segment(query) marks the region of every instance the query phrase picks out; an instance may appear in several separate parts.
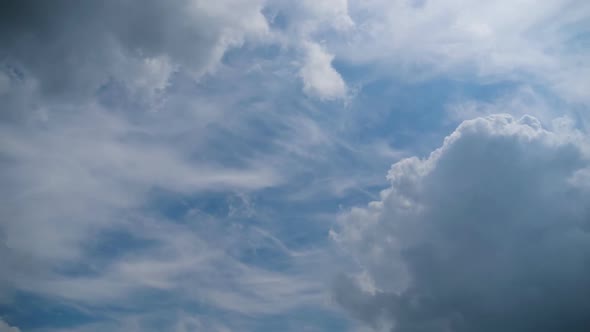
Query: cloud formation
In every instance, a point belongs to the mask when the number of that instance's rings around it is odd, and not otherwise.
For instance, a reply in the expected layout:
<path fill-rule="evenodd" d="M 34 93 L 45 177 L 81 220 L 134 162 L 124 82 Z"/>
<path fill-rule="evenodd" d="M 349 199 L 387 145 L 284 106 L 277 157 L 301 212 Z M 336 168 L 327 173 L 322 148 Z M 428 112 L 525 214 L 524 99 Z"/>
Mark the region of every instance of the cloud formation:
<path fill-rule="evenodd" d="M 513 116 L 532 113 L 543 123 L 566 110 L 553 104 L 586 101 L 589 5 L 583 1 L 500 1 L 481 5 L 468 1 L 290 0 L 108 0 L 96 2 L 10 0 L 0 3 L 0 184 L 0 309 L 7 328 L 62 330 L 73 317 L 72 330 L 217 330 L 346 330 L 348 319 L 331 311 L 325 285 L 341 262 L 333 256 L 326 233 L 341 210 L 376 199 L 384 170 L 396 159 L 430 150 L 433 143 L 459 121 L 508 109 Z M 518 121 L 501 115 L 465 122 L 441 149 L 425 160 L 409 159 L 396 164 L 390 175 L 393 187 L 367 209 L 355 209 L 343 216 L 336 237 L 363 269 L 355 278 L 339 278 L 337 300 L 375 328 L 395 322 L 398 330 L 417 330 L 446 325 L 465 329 L 481 319 L 481 306 L 457 315 L 474 298 L 494 310 L 509 288 L 494 278 L 490 284 L 504 286 L 495 298 L 472 284 L 454 291 L 452 279 L 430 280 L 431 270 L 444 278 L 450 265 L 458 276 L 483 275 L 488 267 L 474 262 L 505 241 L 511 247 L 539 235 L 521 255 L 490 257 L 490 264 L 533 281 L 532 293 L 545 282 L 558 304 L 576 270 L 587 273 L 569 246 L 584 243 L 585 194 L 590 180 L 583 137 L 564 119 L 545 131 L 531 116 Z M 65 308 L 65 316 L 37 317 L 35 310 L 48 307 Z M 542 270 L 540 255 L 567 259 L 549 259 L 563 275 Z M 532 312 L 532 299 L 509 289 Z M 458 221 L 468 217 L 485 222 L 479 223 L 466 227 Z M 536 218 L 543 226 L 516 222 Z M 568 229 L 583 229 L 566 241 Z M 454 312 L 435 313 L 443 305 Z M 518 318 L 508 317 L 506 324 L 517 324 Z M 559 216 L 566 224 L 550 222 Z"/>
<path fill-rule="evenodd" d="M 355 208 L 342 215 L 339 228 L 332 233 L 335 240 L 356 259 L 363 272 L 358 277 L 340 277 L 334 288 L 335 299 L 357 317 L 375 327 L 398 332 L 437 331 L 452 332 L 584 331 L 590 323 L 587 313 L 590 309 L 590 264 L 590 184 L 587 180 L 590 164 L 587 138 L 562 123 L 551 130 L 546 129 L 533 117 L 525 116 L 517 120 L 508 115 L 493 115 L 463 122 L 444 142 L 442 146 L 424 159 L 412 157 L 394 164 L 387 175 L 392 186 L 382 192 L 381 199 L 364 208 Z"/>
<path fill-rule="evenodd" d="M 339 73 L 332 67 L 332 61 L 334 56 L 326 53 L 318 44 L 309 44 L 306 48 L 306 59 L 300 71 L 300 75 L 303 81 L 303 90 L 306 94 L 319 97 L 321 99 L 331 100 L 335 99 L 344 98 L 346 94 L 346 85 Z"/>
<path fill-rule="evenodd" d="M 25 0 L 25 1 L 3 1 L 0 19 L 0 69 L 2 81 L 8 81 L 13 90 L 22 90 L 25 83 L 33 86 L 34 93 L 64 101 L 80 100 L 94 95 L 97 89 L 113 80 L 120 82 L 137 93 L 150 95 L 164 88 L 171 73 L 181 68 L 197 77 L 214 69 L 227 49 L 241 44 L 247 39 L 261 38 L 268 31 L 266 20 L 261 12 L 262 0 L 244 1 L 224 0 L 215 2 L 195 0 L 176 0 L 164 3 L 157 1 L 106 1 L 98 3 L 72 3 L 68 1 L 54 1 L 50 3 Z"/>
<path fill-rule="evenodd" d="M 336 38 L 328 42 L 330 51 L 338 58 L 358 64 L 385 69 L 388 74 L 395 73 L 407 80 L 424 80 L 440 75 L 449 75 L 457 77 L 474 76 L 486 80 L 514 80 L 533 81 L 550 87 L 553 92 L 568 100 L 589 104 L 588 94 L 580 87 L 588 85 L 588 38 L 590 10 L 589 2 L 577 0 L 551 0 L 540 3 L 532 0 L 518 1 L 496 1 L 483 4 L 467 0 L 436 1 L 382 0 L 348 1 L 348 11 L 357 28 L 348 34 L 344 42 Z"/>

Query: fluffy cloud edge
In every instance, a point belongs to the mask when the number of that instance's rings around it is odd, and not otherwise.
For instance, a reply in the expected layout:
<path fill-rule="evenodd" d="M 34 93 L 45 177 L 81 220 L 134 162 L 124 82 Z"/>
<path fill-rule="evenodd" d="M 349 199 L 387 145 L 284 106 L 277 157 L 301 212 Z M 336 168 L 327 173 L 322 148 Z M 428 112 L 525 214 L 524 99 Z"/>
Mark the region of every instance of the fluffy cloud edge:
<path fill-rule="evenodd" d="M 589 182 L 580 180 L 580 174 L 586 174 L 590 168 L 587 137 L 569 126 L 545 130 L 536 118 L 526 115 L 517 120 L 509 115 L 492 115 L 463 122 L 443 143 L 426 158 L 410 157 L 394 164 L 387 175 L 392 186 L 381 193 L 381 199 L 364 208 L 354 208 L 341 216 L 339 227 L 331 232 L 332 237 L 341 248 L 351 255 L 362 271 L 361 278 L 341 277 L 334 285 L 334 299 L 354 315 L 376 329 L 404 332 L 440 330 L 451 331 L 521 331 L 529 329 L 548 331 L 564 328 L 582 332 L 586 319 L 583 313 L 590 305 L 583 295 L 590 286 L 581 279 L 588 271 L 583 262 L 590 259 L 590 240 L 587 204 L 590 200 Z"/>

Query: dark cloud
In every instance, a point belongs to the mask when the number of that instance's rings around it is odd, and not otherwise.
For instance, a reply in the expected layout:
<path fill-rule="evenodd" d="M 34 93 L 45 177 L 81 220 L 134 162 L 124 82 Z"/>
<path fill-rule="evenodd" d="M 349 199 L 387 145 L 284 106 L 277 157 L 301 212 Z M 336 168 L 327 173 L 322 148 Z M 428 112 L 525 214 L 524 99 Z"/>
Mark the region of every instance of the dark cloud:
<path fill-rule="evenodd" d="M 9 77 L 13 86 L 24 80 L 33 81 L 37 92 L 45 96 L 58 97 L 62 100 L 88 97 L 99 87 L 112 79 L 122 81 L 134 88 L 151 90 L 162 88 L 170 73 L 180 66 L 197 76 L 212 68 L 219 60 L 228 47 L 238 45 L 248 38 L 265 32 L 266 22 L 261 12 L 261 1 L 243 1 L 225 0 L 212 2 L 196 0 L 156 1 L 109 0 L 105 1 L 37 1 L 29 0 L 17 1 L 7 0 L 0 3 L 0 68 L 5 77 Z"/>
<path fill-rule="evenodd" d="M 509 116 L 493 116 L 465 122 L 435 151 L 426 159 L 410 158 L 394 164 L 388 176 L 392 186 L 382 194 L 382 201 L 372 203 L 367 209 L 355 209 L 343 216 L 341 228 L 334 236 L 344 248 L 351 251 L 365 269 L 370 281 L 364 287 L 350 278 L 343 278 L 336 283 L 335 299 L 358 317 L 377 327 L 387 326 L 396 332 L 442 331 L 467 332 L 586 331 L 590 323 L 590 237 L 588 230 L 590 216 L 590 184 L 585 177 L 590 167 L 586 152 L 587 146 L 584 137 L 572 130 L 545 131 L 536 119 L 527 116 L 516 122 Z"/>

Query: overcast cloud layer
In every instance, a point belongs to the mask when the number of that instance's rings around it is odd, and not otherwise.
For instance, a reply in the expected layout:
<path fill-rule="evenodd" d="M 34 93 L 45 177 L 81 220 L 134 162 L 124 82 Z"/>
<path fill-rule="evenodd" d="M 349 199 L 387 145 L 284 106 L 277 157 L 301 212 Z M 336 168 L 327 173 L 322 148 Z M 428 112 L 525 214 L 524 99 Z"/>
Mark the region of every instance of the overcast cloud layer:
<path fill-rule="evenodd" d="M 466 332 L 581 331 L 590 324 L 586 314 L 590 309 L 590 204 L 589 113 L 590 93 L 590 2 L 579 0 L 518 1 L 330 0 L 16 1 L 0 2 L 0 331 L 325 331 Z"/>

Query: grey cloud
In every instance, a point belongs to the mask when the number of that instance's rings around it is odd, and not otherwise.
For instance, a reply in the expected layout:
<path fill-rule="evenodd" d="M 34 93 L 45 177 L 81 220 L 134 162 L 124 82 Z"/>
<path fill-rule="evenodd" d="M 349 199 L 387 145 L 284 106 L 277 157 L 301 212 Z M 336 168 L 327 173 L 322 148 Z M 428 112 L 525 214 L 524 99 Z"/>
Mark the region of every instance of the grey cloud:
<path fill-rule="evenodd" d="M 590 187 L 579 178 L 590 168 L 585 137 L 574 130 L 558 128 L 553 131 L 544 129 L 536 119 L 526 116 L 517 121 L 507 115 L 496 115 L 464 122 L 427 159 L 409 158 L 394 164 L 388 175 L 392 187 L 383 192 L 381 199 L 365 208 L 354 209 L 342 216 L 340 228 L 333 233 L 335 240 L 353 255 L 371 279 L 371 289 L 363 288 L 350 277 L 343 277 L 334 287 L 335 299 L 357 317 L 377 327 L 392 324 L 392 331 L 514 332 L 533 331 L 585 331 L 590 324 L 587 314 L 590 310 L 590 234 L 588 230 L 590 215 Z"/>
<path fill-rule="evenodd" d="M 25 1 L 3 1 L 0 10 L 0 63 L 5 76 L 16 86 L 23 80 L 33 80 L 41 95 L 71 99 L 85 97 L 92 94 L 110 79 L 122 81 L 135 88 L 155 89 L 163 87 L 170 73 L 180 66 L 198 76 L 214 67 L 227 48 L 242 43 L 247 38 L 266 33 L 266 21 L 261 13 L 262 1 L 242 1 L 226 0 L 213 2 L 196 0 L 160 1 L 63 1 Z"/>
<path fill-rule="evenodd" d="M 16 327 L 11 326 L 3 321 L 4 320 L 0 319 L 0 332 L 20 332 L 20 329 Z"/>

